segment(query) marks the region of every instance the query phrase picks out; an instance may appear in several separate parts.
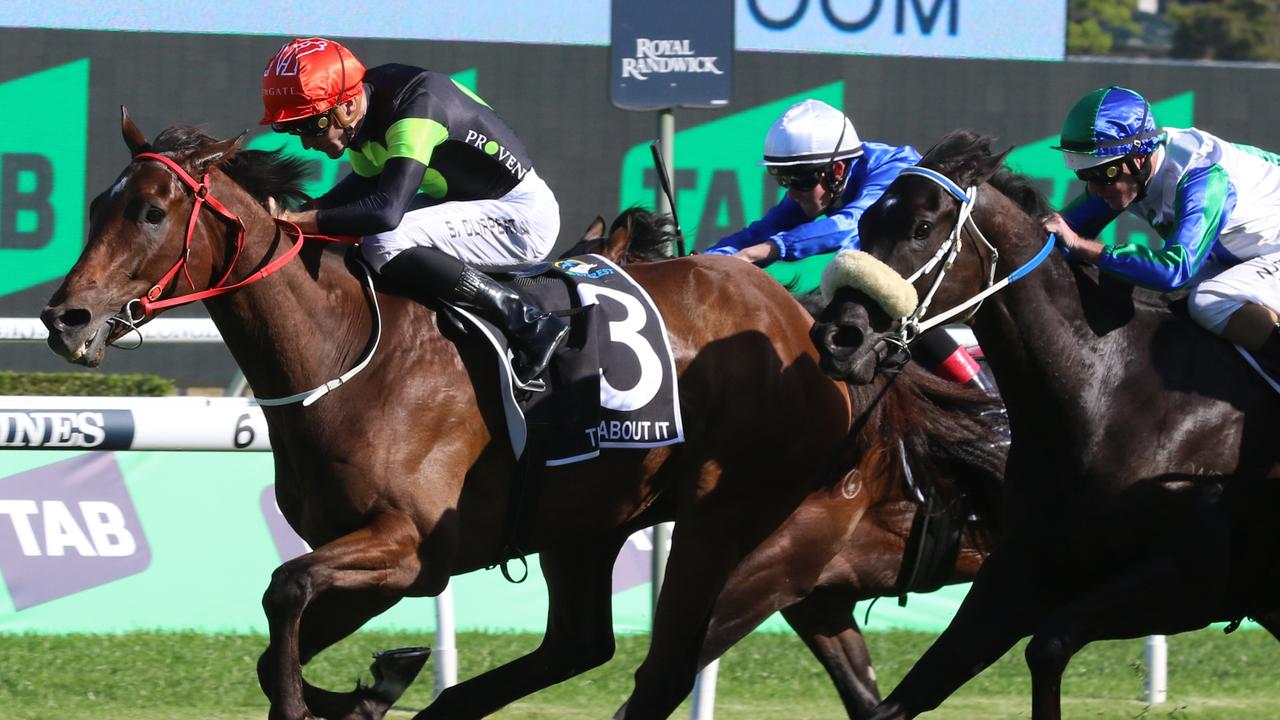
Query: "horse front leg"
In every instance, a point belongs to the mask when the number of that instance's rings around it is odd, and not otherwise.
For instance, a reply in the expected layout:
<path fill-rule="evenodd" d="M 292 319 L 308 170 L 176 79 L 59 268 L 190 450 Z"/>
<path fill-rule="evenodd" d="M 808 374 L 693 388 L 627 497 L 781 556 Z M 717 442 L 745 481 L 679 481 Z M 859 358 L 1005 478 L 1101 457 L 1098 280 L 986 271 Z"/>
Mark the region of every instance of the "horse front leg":
<path fill-rule="evenodd" d="M 1252 618 L 1266 630 L 1278 641 L 1280 641 L 1280 610 L 1256 614 Z"/>
<path fill-rule="evenodd" d="M 444 690 L 432 704 L 415 716 L 415 720 L 481 718 L 516 700 L 603 664 L 612 657 L 615 649 L 612 621 L 612 571 L 614 562 L 626 538 L 624 533 L 600 542 L 583 542 L 576 545 L 543 550 L 539 555 L 549 598 L 547 629 L 542 644 L 531 653 Z"/>
<path fill-rule="evenodd" d="M 871 716 L 875 720 L 897 720 L 911 718 L 936 708 L 961 686 L 997 660 L 1019 640 L 1032 632 L 1040 617 L 1040 594 L 1037 589 L 1042 569 L 1034 560 L 1034 553 L 1010 540 L 992 553 L 981 568 L 952 622 L 911 669 L 901 682 Z"/>
<path fill-rule="evenodd" d="M 716 601 L 733 571 L 750 549 L 765 538 L 767 531 L 741 525 L 746 511 L 744 504 L 726 502 L 713 509 L 705 508 L 677 518 L 664 580 L 655 611 L 649 651 L 635 674 L 635 685 L 631 696 L 614 717 L 635 720 L 668 717 L 691 691 L 701 662 L 704 658 L 703 649 Z M 753 504 L 757 506 L 771 501 L 756 497 Z"/>
<path fill-rule="evenodd" d="M 810 496 L 784 524 L 751 552 L 730 575 L 716 601 L 698 665 L 700 669 L 719 657 L 775 612 L 804 606 L 814 587 L 824 580 L 824 572 L 839 550 L 849 545 L 851 536 L 857 531 L 866 508 L 865 502 L 852 502 L 840 496 L 823 491 Z M 815 607 L 812 613 L 798 610 L 793 614 L 798 618 L 815 617 L 818 611 Z M 845 604 L 846 610 L 852 611 L 852 600 Z"/>
<path fill-rule="evenodd" d="M 783 617 L 824 667 L 835 686 L 850 720 L 867 719 L 881 700 L 875 673 L 866 643 L 854 616 L 854 607 L 858 598 L 852 593 L 832 588 L 824 588 L 810 594 L 799 602 L 782 610 Z"/>
<path fill-rule="evenodd" d="M 1116 569 L 1105 582 L 1053 611 L 1038 626 L 1024 653 L 1032 680 L 1032 720 L 1061 720 L 1061 679 L 1071 658 L 1089 643 L 1097 640 L 1131 638 L 1194 629 L 1208 622 L 1211 618 L 1202 603 L 1206 588 L 1225 584 L 1202 578 L 1189 578 L 1181 573 L 1176 563 L 1170 557 L 1161 557 L 1139 567 L 1126 566 Z"/>
<path fill-rule="evenodd" d="M 271 638 L 261 664 L 260 678 L 270 703 L 269 719 L 274 720 L 309 720 L 314 717 L 307 705 L 301 667 L 304 659 L 300 640 L 302 619 L 307 608 L 313 601 L 331 591 L 376 592 L 392 598 L 400 598 L 419 576 L 421 565 L 417 553 L 420 542 L 418 530 L 409 518 L 399 513 L 383 512 L 367 526 L 281 565 L 274 573 L 262 600 Z"/>
<path fill-rule="evenodd" d="M 370 669 L 376 683 L 371 686 L 357 685 L 355 690 L 343 693 L 335 692 L 314 686 L 304 680 L 303 689 L 306 706 L 315 713 L 330 720 L 380 720 L 417 676 L 429 655 L 428 648 L 410 648 L 377 653 Z M 320 652 L 352 634 L 371 619 L 393 606 L 401 598 L 376 592 L 344 592 L 340 596 L 333 594 L 316 597 L 308 606 L 303 615 L 300 633 L 300 659 L 303 667 Z M 276 684 L 271 654 L 263 652 L 258 665 L 259 680 L 263 688 L 273 688 Z"/>

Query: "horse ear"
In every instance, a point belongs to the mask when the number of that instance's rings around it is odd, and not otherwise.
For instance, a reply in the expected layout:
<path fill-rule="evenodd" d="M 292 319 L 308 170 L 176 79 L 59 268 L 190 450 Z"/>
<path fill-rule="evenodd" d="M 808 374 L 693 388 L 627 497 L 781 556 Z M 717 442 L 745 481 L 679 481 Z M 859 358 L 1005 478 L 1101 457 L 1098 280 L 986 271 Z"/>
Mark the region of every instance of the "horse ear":
<path fill-rule="evenodd" d="M 586 241 L 598 240 L 604 238 L 606 225 L 604 220 L 601 216 L 597 216 L 590 225 L 584 232 L 581 240 Z"/>
<path fill-rule="evenodd" d="M 962 172 L 965 177 L 963 182 L 959 183 L 962 187 L 974 187 L 984 184 L 1002 168 L 1007 157 L 1015 147 L 1011 146 L 1003 152 L 995 155 L 989 155 L 982 159 L 973 162 L 972 167 L 965 167 Z"/>
<path fill-rule="evenodd" d="M 122 121 L 122 134 L 125 142 L 132 155 L 136 155 L 150 150 L 150 146 L 142 132 L 137 127 L 132 120 L 128 112 L 126 107 L 122 105 L 121 107 Z"/>
<path fill-rule="evenodd" d="M 247 130 L 234 138 L 203 147 L 193 153 L 189 160 L 189 165 L 197 174 L 205 172 L 211 168 L 227 160 L 238 151 L 238 146 L 247 133 Z"/>
<path fill-rule="evenodd" d="M 615 229 L 601 245 L 600 254 L 619 264 L 623 263 L 631 241 L 629 223 Z"/>

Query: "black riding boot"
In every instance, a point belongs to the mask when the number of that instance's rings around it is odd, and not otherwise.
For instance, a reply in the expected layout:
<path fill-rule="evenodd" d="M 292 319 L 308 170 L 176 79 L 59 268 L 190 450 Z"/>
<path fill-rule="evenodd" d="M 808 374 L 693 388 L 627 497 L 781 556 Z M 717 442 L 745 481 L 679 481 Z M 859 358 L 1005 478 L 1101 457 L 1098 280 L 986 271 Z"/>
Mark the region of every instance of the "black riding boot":
<path fill-rule="evenodd" d="M 1253 355 L 1265 369 L 1274 374 L 1280 374 L 1280 322 L 1273 327 L 1273 328 L 1263 345 Z"/>
<path fill-rule="evenodd" d="M 568 323 L 524 298 L 519 292 L 500 284 L 444 252 L 432 247 L 416 247 L 402 252 L 383 266 L 381 274 L 409 288 L 421 288 L 434 296 L 476 311 L 478 315 L 502 329 L 515 356 L 514 368 L 518 382 L 524 386 L 544 372 L 557 346 L 568 333 Z"/>
<path fill-rule="evenodd" d="M 569 331 L 569 324 L 563 319 L 545 311 L 537 305 L 527 300 L 516 290 L 498 283 L 491 278 L 468 267 L 464 271 L 451 299 L 475 309 L 480 316 L 504 329 L 517 361 L 515 371 L 520 384 L 524 385 L 540 376 L 549 364 L 556 348 Z"/>

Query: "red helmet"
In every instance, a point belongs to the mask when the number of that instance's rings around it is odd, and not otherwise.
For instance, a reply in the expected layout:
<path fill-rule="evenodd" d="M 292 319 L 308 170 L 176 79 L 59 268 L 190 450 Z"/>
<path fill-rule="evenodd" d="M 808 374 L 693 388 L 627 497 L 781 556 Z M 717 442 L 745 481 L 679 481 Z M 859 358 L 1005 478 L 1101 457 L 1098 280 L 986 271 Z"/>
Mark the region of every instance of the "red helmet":
<path fill-rule="evenodd" d="M 296 39 L 285 45 L 270 59 L 264 70 L 262 84 L 264 115 L 260 121 L 263 125 L 286 122 L 320 114 L 360 94 L 366 68 L 350 51 L 337 42 L 321 38 Z"/>

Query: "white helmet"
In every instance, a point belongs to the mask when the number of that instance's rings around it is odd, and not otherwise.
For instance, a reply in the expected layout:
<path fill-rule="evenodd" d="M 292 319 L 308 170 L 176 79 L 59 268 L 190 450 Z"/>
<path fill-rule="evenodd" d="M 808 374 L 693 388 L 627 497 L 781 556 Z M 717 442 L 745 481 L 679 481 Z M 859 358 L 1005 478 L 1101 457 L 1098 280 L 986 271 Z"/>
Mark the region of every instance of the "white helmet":
<path fill-rule="evenodd" d="M 819 100 L 807 99 L 790 107 L 770 128 L 765 141 L 763 166 L 778 167 L 829 164 L 835 160 L 856 157 L 863 154 L 862 144 L 850 120 L 839 110 Z"/>

